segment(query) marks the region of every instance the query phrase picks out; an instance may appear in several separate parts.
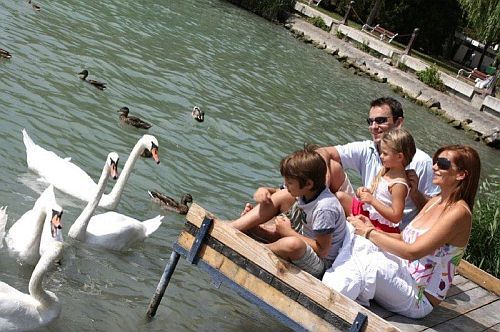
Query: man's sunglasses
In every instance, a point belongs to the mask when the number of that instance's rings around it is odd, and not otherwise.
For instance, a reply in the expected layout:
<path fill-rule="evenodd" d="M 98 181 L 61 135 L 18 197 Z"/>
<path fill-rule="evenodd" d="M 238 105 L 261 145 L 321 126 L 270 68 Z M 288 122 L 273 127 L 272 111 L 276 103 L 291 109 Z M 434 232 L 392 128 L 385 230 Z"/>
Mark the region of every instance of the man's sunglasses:
<path fill-rule="evenodd" d="M 367 123 L 370 127 L 374 122 L 378 125 L 384 124 L 388 122 L 388 117 L 376 117 L 374 118 L 367 118 Z"/>
<path fill-rule="evenodd" d="M 441 170 L 448 170 L 451 168 L 452 164 L 450 160 L 446 158 L 442 157 L 439 157 L 433 160 L 433 164 L 437 165 L 437 167 Z"/>

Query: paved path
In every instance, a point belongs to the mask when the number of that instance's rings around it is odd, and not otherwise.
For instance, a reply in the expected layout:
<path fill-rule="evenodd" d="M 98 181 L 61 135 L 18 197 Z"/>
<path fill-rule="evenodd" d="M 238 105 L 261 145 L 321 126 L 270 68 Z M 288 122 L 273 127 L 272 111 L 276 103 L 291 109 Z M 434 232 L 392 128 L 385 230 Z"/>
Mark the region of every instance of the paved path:
<path fill-rule="evenodd" d="M 417 79 L 414 74 L 404 72 L 386 63 L 380 59 L 372 56 L 356 48 L 351 44 L 338 38 L 333 34 L 320 29 L 296 16 L 292 16 L 285 26 L 294 34 L 334 54 L 339 58 L 352 62 L 356 67 L 380 78 L 390 84 L 401 88 L 403 93 L 429 107 L 439 104 L 441 109 L 433 107 L 433 111 L 446 118 L 454 127 L 461 128 L 473 134 L 477 138 L 489 145 L 500 149 L 500 118 L 484 112 L 479 111 L 468 102 L 458 97 L 440 92 L 426 85 Z M 335 26 L 331 29 L 335 33 Z"/>

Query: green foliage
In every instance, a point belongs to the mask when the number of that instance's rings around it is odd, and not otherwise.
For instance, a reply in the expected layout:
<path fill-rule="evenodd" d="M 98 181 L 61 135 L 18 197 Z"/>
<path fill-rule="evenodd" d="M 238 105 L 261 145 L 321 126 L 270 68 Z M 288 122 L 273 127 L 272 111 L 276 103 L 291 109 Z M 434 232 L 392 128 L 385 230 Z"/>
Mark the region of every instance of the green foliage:
<path fill-rule="evenodd" d="M 446 91 L 446 88 L 442 80 L 441 80 L 439 72 L 435 64 L 434 64 L 429 67 L 421 71 L 418 71 L 416 74 L 419 80 L 426 84 L 426 85 L 430 86 L 439 91 Z"/>
<path fill-rule="evenodd" d="M 469 25 L 475 32 L 481 41 L 492 42 L 496 42 L 500 41 L 500 4 L 498 0 L 457 0 L 466 12 L 467 21 Z"/>
<path fill-rule="evenodd" d="M 398 69 L 399 69 L 406 72 L 408 70 L 408 66 L 404 63 L 400 61 L 398 61 L 397 65 Z"/>
<path fill-rule="evenodd" d="M 370 43 L 366 41 L 362 41 L 364 42 L 359 44 L 359 49 L 363 51 L 364 52 L 369 53 L 371 49 L 370 50 L 369 44 Z"/>
<path fill-rule="evenodd" d="M 500 275 L 500 189 L 500 182 L 490 182 L 486 179 L 480 187 L 478 195 L 481 198 L 477 200 L 473 215 L 473 221 L 472 232 L 466 252 L 465 257 L 466 260 L 498 278 Z"/>
<path fill-rule="evenodd" d="M 343 39 L 345 35 L 340 31 L 338 30 L 336 30 L 336 34 L 337 38 L 342 39 Z"/>
<path fill-rule="evenodd" d="M 307 20 L 308 22 L 321 29 L 326 31 L 330 31 L 328 27 L 322 18 L 318 16 L 314 16 L 316 17 L 308 18 Z"/>
<path fill-rule="evenodd" d="M 240 6 L 257 14 L 265 18 L 272 20 L 277 20 L 282 21 L 287 12 L 292 12 L 294 5 L 296 1 L 294 0 L 227 0 L 230 2 Z"/>

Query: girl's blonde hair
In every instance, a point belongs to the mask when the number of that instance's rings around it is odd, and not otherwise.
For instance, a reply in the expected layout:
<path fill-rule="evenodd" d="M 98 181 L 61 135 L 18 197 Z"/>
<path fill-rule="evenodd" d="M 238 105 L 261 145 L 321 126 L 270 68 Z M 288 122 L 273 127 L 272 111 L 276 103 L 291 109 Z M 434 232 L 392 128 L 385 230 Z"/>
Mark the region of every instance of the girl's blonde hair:
<path fill-rule="evenodd" d="M 381 142 L 383 142 L 392 150 L 397 153 L 403 153 L 403 166 L 405 167 L 410 164 L 416 152 L 416 148 L 414 140 L 411 134 L 406 129 L 402 128 L 395 128 L 383 134 L 381 138 Z M 372 183 L 371 190 L 372 193 L 375 192 L 381 177 L 389 170 L 383 167 L 378 173 Z"/>

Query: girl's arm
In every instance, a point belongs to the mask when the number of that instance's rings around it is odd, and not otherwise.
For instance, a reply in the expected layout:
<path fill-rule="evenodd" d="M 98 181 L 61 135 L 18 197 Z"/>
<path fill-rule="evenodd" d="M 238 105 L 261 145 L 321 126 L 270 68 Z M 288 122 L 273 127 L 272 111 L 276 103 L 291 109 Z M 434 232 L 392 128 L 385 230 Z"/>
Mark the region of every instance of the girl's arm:
<path fill-rule="evenodd" d="M 439 217 L 433 224 L 432 228 L 422 235 L 418 237 L 414 243 L 410 244 L 404 242 L 404 241 L 393 238 L 384 233 L 366 226 L 360 218 L 353 217 L 348 219 L 356 229 L 356 234 L 364 235 L 369 231 L 367 238 L 383 250 L 408 260 L 413 260 L 418 259 L 430 254 L 447 243 L 450 243 L 457 246 L 466 246 L 471 228 L 471 216 L 468 210 L 462 204 L 455 204 Z"/>
<path fill-rule="evenodd" d="M 405 199 L 407 195 L 408 191 L 407 187 L 403 184 L 399 183 L 394 183 L 391 188 L 392 200 L 392 205 L 388 206 L 383 203 L 375 198 L 371 193 L 364 191 L 360 192 L 360 200 L 369 204 L 373 206 L 383 217 L 392 222 L 396 224 L 400 222 L 403 216 L 404 209 L 405 205 Z"/>

